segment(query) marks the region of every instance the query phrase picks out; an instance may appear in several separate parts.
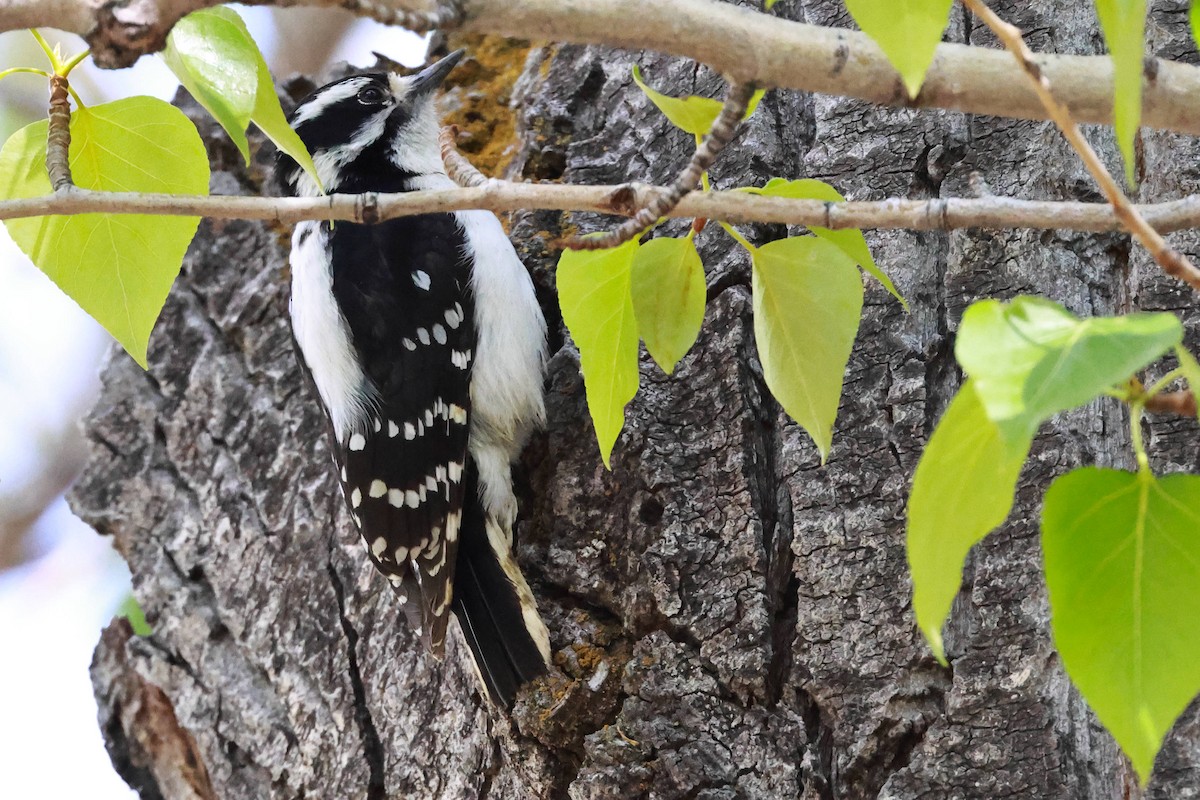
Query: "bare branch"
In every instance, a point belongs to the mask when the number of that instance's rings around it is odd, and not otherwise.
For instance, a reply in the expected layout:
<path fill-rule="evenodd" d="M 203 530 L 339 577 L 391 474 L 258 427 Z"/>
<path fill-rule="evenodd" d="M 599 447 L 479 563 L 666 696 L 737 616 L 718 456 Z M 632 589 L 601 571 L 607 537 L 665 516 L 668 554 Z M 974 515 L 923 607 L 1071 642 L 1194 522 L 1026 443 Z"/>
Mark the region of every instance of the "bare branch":
<path fill-rule="evenodd" d="M 1183 255 L 1169 246 L 1160 234 L 1145 221 L 1117 184 L 1079 128 L 1067 107 L 1056 99 L 1047 78 L 1024 41 L 1020 30 L 1002 20 L 989 8 L 984 0 L 964 0 L 967 7 L 984 21 L 997 35 L 1021 65 L 1051 118 L 1081 158 L 1089 172 L 1097 182 L 1122 222 L 1139 242 L 1147 248 L 1164 271 L 1200 291 L 1200 270 Z"/>
<path fill-rule="evenodd" d="M 666 189 L 642 184 L 585 186 L 525 183 L 488 179 L 484 185 L 468 188 L 375 195 L 337 194 L 319 198 L 207 196 L 102 192 L 78 189 L 68 194 L 0 201 L 0 220 L 62 214 L 97 213 L 176 215 L 229 219 L 257 219 L 289 224 L 304 220 L 323 219 L 360 222 L 377 221 L 418 214 L 474 209 L 500 212 L 527 209 L 596 212 L 630 217 Z M 946 230 L 966 228 L 1067 230 L 1109 232 L 1125 230 L 1109 204 L 1021 200 L 991 195 L 984 198 L 912 200 L 893 198 L 880 201 L 835 203 L 753 195 L 732 191 L 688 194 L 667 216 L 679 218 L 712 218 L 734 223 L 773 223 L 831 228 Z M 1161 233 L 1200 227 L 1200 195 L 1137 207 L 1144 218 Z"/>
<path fill-rule="evenodd" d="M 396 3 L 376 0 L 344 0 L 338 5 L 361 16 L 368 17 L 385 24 L 398 26 L 419 33 L 424 33 L 437 29 L 451 29 L 459 26 L 466 15 L 461 0 L 438 0 L 432 10 L 406 8 Z"/>
<path fill-rule="evenodd" d="M 956 44 L 941 44 L 918 97 L 910 101 L 897 75 L 876 45 L 860 32 L 809 25 L 712 0 L 591 0 L 585 3 L 565 3 L 560 0 L 470 0 L 465 3 L 462 30 L 552 41 L 603 44 L 634 50 L 654 50 L 695 59 L 738 81 L 856 98 L 881 105 L 944 109 L 1026 119 L 1047 119 L 1047 113 L 1006 52 Z M 48 25 L 87 37 L 97 64 L 107 67 L 129 66 L 139 55 L 161 49 L 171 25 L 187 12 L 217 4 L 219 0 L 128 0 L 122 3 L 101 3 L 94 0 L 8 0 L 0 4 L 0 31 Z M 1039 56 L 1039 65 L 1077 121 L 1089 123 L 1112 123 L 1112 66 L 1108 56 Z M 1145 85 L 1143 125 L 1152 128 L 1200 135 L 1200 68 L 1163 60 L 1154 60 L 1154 78 Z M 372 0 L 374 11 L 426 11 L 429 5 L 421 0 Z M 252 0 L 257 4 L 343 6 L 346 0 Z"/>
<path fill-rule="evenodd" d="M 744 117 L 755 89 L 752 84 L 735 83 L 730 85 L 721 110 L 710 131 L 695 151 L 688 164 L 667 189 L 638 211 L 633 217 L 616 228 L 594 237 L 573 237 L 566 245 L 572 249 L 596 250 L 616 247 L 636 237 L 675 208 L 683 197 L 694 190 L 702 175 L 712 164 L 719 153 L 733 138 L 739 124 Z"/>
<path fill-rule="evenodd" d="M 46 161 L 46 165 L 52 188 L 55 192 L 68 191 L 74 187 L 69 160 L 69 150 L 71 138 L 70 127 L 70 107 L 68 81 L 66 77 L 53 74 L 50 79 L 50 93 Z"/>

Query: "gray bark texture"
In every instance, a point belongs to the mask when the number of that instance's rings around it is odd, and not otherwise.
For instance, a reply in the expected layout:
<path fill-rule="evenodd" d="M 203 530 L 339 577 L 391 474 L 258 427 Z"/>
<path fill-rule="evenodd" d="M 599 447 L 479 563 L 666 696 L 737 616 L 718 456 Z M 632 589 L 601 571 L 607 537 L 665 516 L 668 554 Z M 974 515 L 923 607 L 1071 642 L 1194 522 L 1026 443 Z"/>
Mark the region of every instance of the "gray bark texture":
<path fill-rule="evenodd" d="M 144 798 L 849 798 L 1141 798 L 1132 770 L 1066 678 L 1049 634 L 1037 525 L 1042 492 L 1054 476 L 1085 463 L 1131 465 L 1124 409 L 1101 401 L 1049 422 L 1035 444 L 1010 521 L 973 551 L 945 638 L 951 667 L 939 668 L 915 629 L 904 549 L 904 511 L 910 477 L 927 437 L 961 380 L 952 355 L 953 335 L 965 306 L 979 298 L 1042 293 L 1083 314 L 1166 308 L 1184 315 L 1196 345 L 1196 297 L 1165 278 L 1127 236 L 993 231 L 867 233 L 875 255 L 913 305 L 909 315 L 871 280 L 828 464 L 766 392 L 753 341 L 748 257 L 713 224 L 698 237 L 709 276 L 709 303 L 702 337 L 671 378 L 641 356 L 641 386 L 607 472 L 598 457 L 574 349 L 553 300 L 554 240 L 611 224 L 598 216 L 516 213 L 510 231 L 541 289 L 552 332 L 547 431 L 530 445 L 521 465 L 523 504 L 519 557 L 542 607 L 556 652 L 554 675 L 523 694 L 511 716 L 487 708 L 456 637 L 440 664 L 421 651 L 384 580 L 371 569 L 338 497 L 318 407 L 295 366 L 287 324 L 287 231 L 254 222 L 203 222 L 152 340 L 148 373 L 117 352 L 105 366 L 103 395 L 87 422 L 91 459 L 72 496 L 76 511 L 123 552 L 154 634 L 140 639 L 118 621 L 103 635 L 92 671 L 112 759 Z M 716 187 L 763 183 L 771 176 L 824 178 L 852 198 L 968 196 L 984 182 L 996 194 L 1068 200 L 1100 199 L 1082 166 L 1050 124 L 868 106 L 856 101 L 772 91 L 712 172 Z M 657 89 L 721 96 L 721 79 L 693 63 L 591 46 L 532 48 L 509 99 L 517 116 L 510 175 L 573 182 L 669 181 L 693 148 L 631 83 L 629 64 L 637 60 Z M 1098 53 L 1103 46 L 1091 4 L 1071 0 L 1004 0 L 993 5 L 1043 52 Z M 1139 150 L 1140 199 L 1166 199 L 1200 191 L 1200 145 L 1186 137 L 1145 132 Z M 1200 716 L 1191 708 L 1172 731 L 1145 797 L 1200 798 Z M 268 155 L 246 169 L 210 121 L 188 105 L 210 144 L 215 192 L 260 192 Z M 1160 470 L 1200 470 L 1195 421 L 1171 419 L 1148 424 L 1149 442 Z M 1150 47 L 1154 55 L 1195 62 L 1185 0 L 1151 2 Z M 781 0 L 777 13 L 823 25 L 852 25 L 836 0 Z M 992 46 L 995 39 L 956 5 L 947 37 Z M 1115 172 L 1120 168 L 1110 130 L 1088 130 Z M 1200 236 L 1188 233 L 1171 240 L 1192 258 L 1200 254 Z M 744 229 L 758 243 L 787 235 L 782 226 Z"/>

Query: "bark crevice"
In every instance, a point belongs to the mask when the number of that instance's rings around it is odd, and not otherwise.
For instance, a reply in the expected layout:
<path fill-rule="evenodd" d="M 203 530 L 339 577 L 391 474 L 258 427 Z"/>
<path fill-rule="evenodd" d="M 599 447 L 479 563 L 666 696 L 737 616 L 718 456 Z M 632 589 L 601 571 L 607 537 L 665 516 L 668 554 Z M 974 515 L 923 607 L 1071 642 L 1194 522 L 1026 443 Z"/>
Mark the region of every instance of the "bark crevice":
<path fill-rule="evenodd" d="M 325 566 L 336 598 L 342 630 L 345 636 L 349 678 L 353 692 L 354 715 L 361 733 L 369 777 L 368 781 L 367 800 L 384 800 L 387 795 L 385 775 L 385 756 L 381 740 L 368 704 L 357 652 L 360 636 L 353 623 L 347 615 L 345 592 L 336 569 L 331 561 Z"/>

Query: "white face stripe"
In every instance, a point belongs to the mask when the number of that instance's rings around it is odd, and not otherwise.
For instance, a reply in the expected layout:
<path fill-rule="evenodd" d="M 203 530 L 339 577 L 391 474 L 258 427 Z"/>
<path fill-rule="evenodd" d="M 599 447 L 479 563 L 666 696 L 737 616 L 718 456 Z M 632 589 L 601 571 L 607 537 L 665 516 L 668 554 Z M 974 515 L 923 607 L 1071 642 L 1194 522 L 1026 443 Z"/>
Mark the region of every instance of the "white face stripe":
<path fill-rule="evenodd" d="M 364 76 L 349 79 L 326 90 L 316 97 L 300 106 L 296 111 L 291 122 L 292 127 L 297 127 L 320 114 L 330 106 L 349 98 L 355 95 L 370 82 L 369 78 Z"/>
<path fill-rule="evenodd" d="M 392 139 L 389 155 L 391 161 L 397 168 L 419 175 L 446 175 L 438 141 L 439 125 L 433 94 L 416 100 L 411 117 L 404 126 L 397 131 Z"/>
<path fill-rule="evenodd" d="M 384 133 L 388 116 L 392 110 L 390 106 L 370 117 L 355 131 L 350 140 L 348 146 L 356 154 L 363 149 L 377 141 Z"/>
<path fill-rule="evenodd" d="M 398 102 L 403 102 L 410 90 L 415 76 L 403 76 L 393 73 L 389 73 L 388 78 L 389 86 L 392 93 Z"/>

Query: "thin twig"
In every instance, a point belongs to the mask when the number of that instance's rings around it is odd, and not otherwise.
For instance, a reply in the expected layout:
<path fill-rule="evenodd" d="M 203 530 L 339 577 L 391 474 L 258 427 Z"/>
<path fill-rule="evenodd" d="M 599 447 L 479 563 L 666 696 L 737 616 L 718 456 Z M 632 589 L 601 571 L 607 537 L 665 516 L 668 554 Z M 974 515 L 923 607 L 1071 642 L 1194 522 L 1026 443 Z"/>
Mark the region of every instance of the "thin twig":
<path fill-rule="evenodd" d="M 69 85 L 66 77 L 53 74 L 50 78 L 50 92 L 46 163 L 52 189 L 56 192 L 66 192 L 74 188 L 69 159 L 69 151 L 71 139 L 70 120 Z"/>
<path fill-rule="evenodd" d="M 1196 417 L 1198 412 L 1196 398 L 1193 392 L 1189 390 L 1182 390 L 1173 392 L 1161 393 L 1147 399 L 1144 406 L 1147 411 L 1158 414 L 1165 414 L 1189 417 Z"/>
<path fill-rule="evenodd" d="M 448 30 L 459 27 L 465 16 L 462 0 L 439 0 L 432 11 L 421 11 L 402 8 L 390 3 L 377 0 L 341 0 L 341 6 L 359 15 L 371 18 L 384 24 L 396 26 L 418 33 L 426 33 L 433 30 Z"/>
<path fill-rule="evenodd" d="M 616 247 L 634 238 L 673 210 L 685 196 L 695 189 L 705 171 L 709 169 L 721 151 L 733 138 L 756 89 L 751 83 L 731 83 L 720 113 L 709 132 L 695 151 L 687 166 L 681 171 L 669 187 L 636 213 L 633 217 L 616 228 L 594 237 L 573 237 L 566 244 L 570 249 L 595 250 Z"/>
<path fill-rule="evenodd" d="M 255 219 L 289 223 L 305 220 L 340 220 L 364 222 L 363 209 L 370 207 L 375 221 L 420 214 L 472 209 L 499 211 L 530 209 L 595 212 L 630 217 L 667 188 L 635 183 L 615 185 L 573 185 L 513 182 L 489 178 L 484 185 L 468 188 L 371 195 L 336 194 L 319 198 L 206 196 L 89 191 L 77 188 L 68 194 L 0 201 L 0 220 L 52 215 L 92 213 L 198 216 L 223 219 Z M 675 218 L 703 217 L 734 223 L 770 223 L 839 229 L 898 229 L 943 231 L 968 228 L 1061 230 L 1115 233 L 1124 229 L 1110 205 L 1103 203 L 1036 201 L 994 196 L 979 198 L 891 199 L 835 203 L 761 196 L 735 191 L 689 193 L 667 216 Z M 1200 228 L 1200 194 L 1177 200 L 1139 206 L 1140 213 L 1161 233 Z"/>
<path fill-rule="evenodd" d="M 450 178 L 460 186 L 468 188 L 477 187 L 487 183 L 489 178 L 472 165 L 469 160 L 458 151 L 456 145 L 458 130 L 457 125 L 449 125 L 441 128 L 439 135 L 439 142 L 442 158 Z"/>
<path fill-rule="evenodd" d="M 1049 81 L 1036 61 L 1033 53 L 1026 45 L 1019 29 L 1001 19 L 989 8 L 984 0 L 964 0 L 967 7 L 987 24 L 1019 62 L 1033 84 L 1040 100 L 1051 118 L 1080 157 L 1127 229 L 1153 256 L 1164 272 L 1200 291 L 1200 270 L 1183 255 L 1168 245 L 1163 238 L 1144 220 L 1105 167 L 1078 127 L 1068 108 L 1053 95 Z"/>

